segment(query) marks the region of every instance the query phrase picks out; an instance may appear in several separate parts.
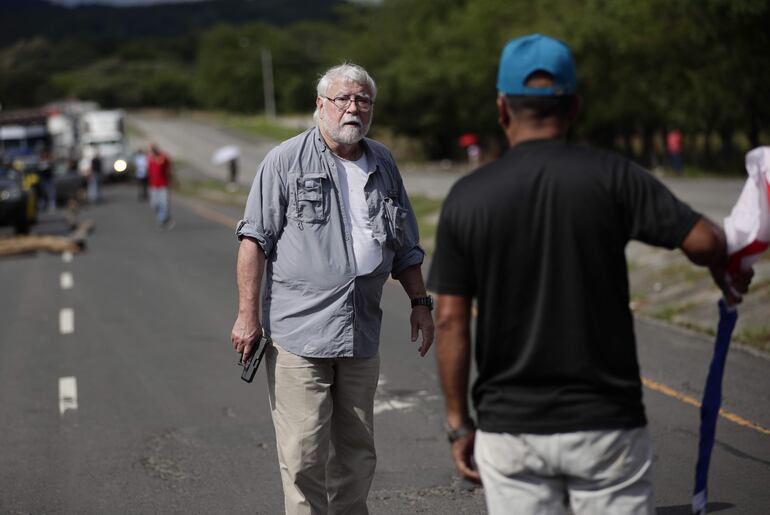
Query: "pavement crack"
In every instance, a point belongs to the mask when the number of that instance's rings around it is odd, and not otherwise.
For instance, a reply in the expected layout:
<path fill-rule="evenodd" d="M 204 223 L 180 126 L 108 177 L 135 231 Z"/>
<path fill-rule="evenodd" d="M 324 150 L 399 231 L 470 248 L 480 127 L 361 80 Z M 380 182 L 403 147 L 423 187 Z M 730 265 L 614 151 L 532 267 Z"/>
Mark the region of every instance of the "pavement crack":
<path fill-rule="evenodd" d="M 151 476 L 166 481 L 183 481 L 197 479 L 197 474 L 185 467 L 183 456 L 189 455 L 191 444 L 184 436 L 177 432 L 169 430 L 151 437 L 146 441 L 146 451 L 148 455 L 141 458 L 139 462 L 147 473 Z"/>

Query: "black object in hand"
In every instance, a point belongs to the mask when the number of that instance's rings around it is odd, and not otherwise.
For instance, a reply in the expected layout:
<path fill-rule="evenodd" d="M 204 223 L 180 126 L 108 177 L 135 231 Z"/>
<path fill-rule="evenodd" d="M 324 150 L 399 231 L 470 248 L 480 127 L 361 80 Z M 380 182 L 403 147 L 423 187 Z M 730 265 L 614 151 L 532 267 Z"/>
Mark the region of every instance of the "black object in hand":
<path fill-rule="evenodd" d="M 256 372 L 266 349 L 271 342 L 270 336 L 261 336 L 260 338 L 252 348 L 252 351 L 248 357 L 244 360 L 242 355 L 238 363 L 243 369 L 241 376 L 241 379 L 249 383 L 253 381 Z"/>

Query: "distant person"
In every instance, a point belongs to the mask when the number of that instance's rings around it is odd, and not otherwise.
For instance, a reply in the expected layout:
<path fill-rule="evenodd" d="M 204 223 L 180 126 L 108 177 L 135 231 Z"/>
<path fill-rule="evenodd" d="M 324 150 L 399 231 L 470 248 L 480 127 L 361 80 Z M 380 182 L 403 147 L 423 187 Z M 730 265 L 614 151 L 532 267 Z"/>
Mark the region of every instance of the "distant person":
<path fill-rule="evenodd" d="M 94 153 L 91 159 L 88 174 L 88 199 L 89 203 L 94 204 L 101 202 L 102 198 L 101 189 L 101 185 L 103 169 L 103 163 L 98 149 L 94 149 Z"/>
<path fill-rule="evenodd" d="M 42 195 L 39 197 L 45 201 L 41 203 L 41 208 L 46 209 L 50 212 L 56 211 L 56 187 L 54 171 L 54 163 L 51 154 L 48 150 L 43 150 L 40 155 L 40 160 L 38 166 L 38 175 L 40 182 L 40 188 Z"/>
<path fill-rule="evenodd" d="M 157 225 L 161 229 L 171 229 L 175 224 L 170 213 L 170 188 L 172 176 L 171 164 L 171 160 L 165 153 L 161 151 L 157 145 L 152 144 L 147 158 L 148 164 L 148 180 L 150 204 L 155 213 Z"/>
<path fill-rule="evenodd" d="M 231 189 L 235 189 L 237 184 L 238 168 L 238 158 L 234 157 L 228 161 L 229 177 L 229 184 Z"/>
<path fill-rule="evenodd" d="M 425 355 L 433 341 L 432 300 L 425 291 L 421 269 L 424 253 L 419 244 L 417 225 L 397 165 L 387 147 L 366 137 L 372 119 L 377 87 L 367 71 L 357 65 L 345 64 L 328 70 L 317 84 L 315 126 L 269 151 L 257 172 L 237 234 L 241 241 L 237 265 L 239 312 L 230 336 L 236 352 L 248 356 L 255 340 L 265 332 L 274 342 L 266 352 L 269 395 L 287 514 L 366 514 L 368 494 L 375 471 L 374 398 L 379 377 L 380 299 L 389 274 L 400 281 L 410 300 L 412 310 L 410 320 L 412 342 L 422 331 L 421 356 Z M 265 273 L 264 296 L 259 295 Z"/>
<path fill-rule="evenodd" d="M 442 206 L 428 286 L 438 294 L 437 323 L 438 366 L 446 402 L 448 435 L 455 464 L 463 477 L 483 482 L 489 514 L 567 514 L 567 503 L 574 515 L 654 514 L 650 469 L 653 456 L 642 397 L 624 250 L 630 239 L 671 249 L 679 247 L 694 264 L 709 267 L 716 282 L 730 301 L 739 303 L 750 282 L 751 271 L 731 277 L 737 293 L 726 286 L 726 241 L 722 229 L 683 203 L 650 173 L 621 156 L 565 142 L 565 135 L 578 110 L 575 67 L 570 49 L 563 42 L 536 33 L 506 43 L 497 72 L 497 117 L 511 147 L 502 156 L 457 181 Z M 471 347 L 473 299 L 477 302 L 475 355 L 478 373 L 471 396 L 479 421 L 473 422 L 467 402 Z"/>
<path fill-rule="evenodd" d="M 481 158 L 481 148 L 479 145 L 479 138 L 477 134 L 473 133 L 466 133 L 460 136 L 459 141 L 460 146 L 466 149 L 468 161 L 469 165 L 473 167 L 478 166 Z"/>
<path fill-rule="evenodd" d="M 669 162 L 672 169 L 677 175 L 681 175 L 683 171 L 682 142 L 682 133 L 677 129 L 672 129 L 667 134 L 666 140 L 668 157 L 669 157 Z"/>
<path fill-rule="evenodd" d="M 145 201 L 148 197 L 148 179 L 147 175 L 148 171 L 148 161 L 147 154 L 142 150 L 137 150 L 134 155 L 135 178 L 138 186 L 138 197 L 140 201 Z"/>

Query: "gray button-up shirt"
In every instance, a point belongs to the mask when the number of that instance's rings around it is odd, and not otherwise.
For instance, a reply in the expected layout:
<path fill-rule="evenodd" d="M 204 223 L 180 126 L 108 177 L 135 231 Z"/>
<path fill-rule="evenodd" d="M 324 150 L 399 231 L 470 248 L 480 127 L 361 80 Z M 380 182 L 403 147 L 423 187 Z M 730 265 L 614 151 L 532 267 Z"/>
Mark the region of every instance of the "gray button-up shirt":
<path fill-rule="evenodd" d="M 384 145 L 366 137 L 362 142 L 369 166 L 373 168 L 364 189 L 374 237 L 382 246 L 383 260 L 371 274 L 357 276 L 349 218 L 339 188 L 339 176 L 334 157 L 316 127 L 284 142 L 269 153 L 259 167 L 249 195 L 243 219 L 237 224 L 237 238 L 252 237 L 259 243 L 268 261 L 262 301 L 262 325 L 277 344 L 292 353 L 307 357 L 372 357 L 377 354 L 382 313 L 379 306 L 383 287 L 389 273 L 397 274 L 409 266 L 421 264 L 425 253 L 419 245 L 418 227 L 397 166 L 390 152 Z"/>

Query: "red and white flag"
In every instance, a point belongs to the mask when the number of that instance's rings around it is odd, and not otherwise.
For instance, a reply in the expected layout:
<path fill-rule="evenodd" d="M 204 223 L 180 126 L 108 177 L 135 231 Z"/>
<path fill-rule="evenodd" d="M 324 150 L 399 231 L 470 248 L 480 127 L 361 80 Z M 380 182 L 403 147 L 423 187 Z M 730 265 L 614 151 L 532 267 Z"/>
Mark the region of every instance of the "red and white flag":
<path fill-rule="evenodd" d="M 749 176 L 738 200 L 731 213 L 724 222 L 728 254 L 730 256 L 729 269 L 747 268 L 757 261 L 763 252 L 770 247 L 770 147 L 764 146 L 751 150 L 746 156 L 746 168 Z"/>
<path fill-rule="evenodd" d="M 746 157 L 746 168 L 749 176 L 738 200 L 731 213 L 724 221 L 729 259 L 728 272 L 750 268 L 770 246 L 770 147 L 759 147 L 749 152 Z M 707 493 L 708 471 L 715 438 L 716 423 L 721 404 L 723 375 L 731 336 L 737 320 L 737 309 L 728 306 L 723 298 L 719 304 L 720 315 L 715 344 L 715 349 L 708 373 L 701 406 L 701 419 L 694 493 L 692 501 L 692 513 L 700 515 L 705 515 L 707 508 Z"/>

